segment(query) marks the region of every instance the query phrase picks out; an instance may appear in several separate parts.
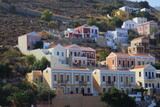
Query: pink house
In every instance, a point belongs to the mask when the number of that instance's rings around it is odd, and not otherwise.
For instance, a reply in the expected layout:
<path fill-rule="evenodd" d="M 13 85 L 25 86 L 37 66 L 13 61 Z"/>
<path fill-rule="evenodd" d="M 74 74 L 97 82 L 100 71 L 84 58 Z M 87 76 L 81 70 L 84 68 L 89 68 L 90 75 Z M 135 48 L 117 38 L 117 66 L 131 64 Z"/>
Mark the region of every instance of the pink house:
<path fill-rule="evenodd" d="M 149 35 L 153 34 L 153 32 L 152 30 L 151 32 L 152 28 L 157 28 L 158 26 L 157 27 L 157 22 L 153 21 L 149 21 L 149 22 L 139 24 L 138 27 L 138 33 L 141 35 Z"/>
<path fill-rule="evenodd" d="M 68 28 L 64 33 L 64 36 L 69 38 L 73 37 L 78 38 L 88 38 L 86 37 L 94 38 L 99 36 L 99 28 L 93 25 L 94 26 L 89 26 L 85 24 L 86 25 L 83 25 L 73 29 Z"/>

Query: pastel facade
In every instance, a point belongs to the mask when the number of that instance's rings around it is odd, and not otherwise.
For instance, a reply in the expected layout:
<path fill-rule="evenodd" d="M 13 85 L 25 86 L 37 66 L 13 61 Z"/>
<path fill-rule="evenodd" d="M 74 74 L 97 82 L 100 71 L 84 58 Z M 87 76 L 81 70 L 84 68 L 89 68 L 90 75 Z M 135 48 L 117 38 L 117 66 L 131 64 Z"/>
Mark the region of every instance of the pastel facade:
<path fill-rule="evenodd" d="M 62 63 L 60 64 L 66 64 L 66 50 L 62 45 L 58 44 L 58 45 L 53 46 L 48 49 L 51 55 L 55 57 L 52 59 L 55 59 L 60 60 L 58 61 Z M 57 63 L 55 62 L 54 62 L 55 64 Z"/>
<path fill-rule="evenodd" d="M 122 27 L 123 28 L 127 29 L 131 29 L 136 30 L 138 26 L 138 24 L 132 20 L 126 20 L 128 21 L 124 21 Z"/>
<path fill-rule="evenodd" d="M 130 71 L 134 71 L 136 76 L 136 83 L 138 87 L 142 87 L 148 89 L 152 88 L 152 89 L 157 87 L 156 74 L 156 70 L 152 65 L 148 64 L 148 65 L 137 66 L 130 70 Z"/>
<path fill-rule="evenodd" d="M 93 92 L 93 85 L 92 74 L 90 70 L 86 69 L 80 69 L 64 68 L 66 69 L 58 68 L 46 68 L 43 72 L 44 82 L 46 85 L 52 89 L 56 90 L 58 89 L 62 89 L 63 91 L 63 93 L 68 94 L 72 93 L 75 94 L 82 94 L 82 92 L 85 94 L 92 94 Z"/>
<path fill-rule="evenodd" d="M 122 6 L 124 7 L 119 8 L 119 10 L 126 11 L 128 11 L 130 13 L 138 11 L 138 8 L 135 8 L 127 6 Z"/>
<path fill-rule="evenodd" d="M 107 66 L 109 69 L 118 70 L 127 70 L 132 68 L 136 66 L 150 64 L 154 64 L 155 62 L 155 58 L 149 54 L 138 54 L 132 55 L 134 54 L 120 53 L 113 53 L 113 52 L 107 57 L 106 58 L 106 62 Z"/>
<path fill-rule="evenodd" d="M 147 22 L 147 18 L 143 17 L 136 17 L 132 19 L 132 20 L 138 24 L 145 23 Z"/>
<path fill-rule="evenodd" d="M 95 66 L 96 62 L 96 51 L 93 49 L 89 47 L 81 47 L 77 45 L 74 44 L 74 45 L 65 46 L 64 48 L 66 49 L 67 61 L 67 62 L 70 66 L 85 67 L 91 67 Z"/>
<path fill-rule="evenodd" d="M 156 70 L 156 75 L 157 87 L 159 90 L 160 86 L 160 70 Z"/>
<path fill-rule="evenodd" d="M 106 62 L 108 69 L 119 70 L 127 70 L 134 66 L 135 64 L 135 58 L 132 56 L 126 53 L 113 53 L 113 52 L 107 57 L 106 58 Z"/>
<path fill-rule="evenodd" d="M 135 74 L 134 72 L 126 71 L 122 71 L 116 70 L 118 71 L 106 70 L 101 70 L 98 69 L 94 70 L 92 74 L 93 76 L 93 85 L 96 92 L 97 90 L 97 93 L 102 93 L 109 90 L 112 87 L 114 87 L 120 90 L 124 90 L 127 93 L 132 93 L 133 89 L 134 89 L 136 84 L 134 83 L 136 83 L 135 80 Z"/>
<path fill-rule="evenodd" d="M 31 83 L 38 83 L 43 82 L 43 76 L 42 71 L 38 70 L 34 70 L 30 73 L 27 73 L 26 76 L 27 81 Z"/>
<path fill-rule="evenodd" d="M 127 11 L 117 10 L 119 11 L 115 12 L 114 16 L 119 18 L 123 20 L 128 20 L 130 17 L 130 13 Z"/>
<path fill-rule="evenodd" d="M 149 44 L 149 39 L 145 37 L 138 37 L 140 38 L 136 38 L 131 41 L 131 45 L 132 46 L 128 47 L 128 53 L 131 54 L 140 54 L 149 53 L 150 52 L 149 49 L 150 51 Z"/>
<path fill-rule="evenodd" d="M 93 26 L 89 26 L 85 24 L 86 25 L 83 25 L 73 29 L 68 29 L 64 32 L 64 36 L 68 38 L 95 38 L 99 36 L 99 28 L 94 25 Z"/>
<path fill-rule="evenodd" d="M 138 33 L 141 35 L 150 35 L 154 33 L 154 32 L 151 31 L 151 29 L 156 28 L 158 28 L 157 22 L 153 21 L 148 21 L 150 22 L 143 23 L 138 25 Z M 155 32 L 156 32 L 156 31 L 155 30 Z"/>
<path fill-rule="evenodd" d="M 116 30 L 114 31 L 107 31 L 105 34 L 106 38 L 110 39 L 108 38 L 110 38 L 114 40 L 114 42 L 122 42 L 120 43 L 125 42 L 127 42 L 128 38 L 128 30 L 126 29 L 120 28 L 116 28 Z"/>

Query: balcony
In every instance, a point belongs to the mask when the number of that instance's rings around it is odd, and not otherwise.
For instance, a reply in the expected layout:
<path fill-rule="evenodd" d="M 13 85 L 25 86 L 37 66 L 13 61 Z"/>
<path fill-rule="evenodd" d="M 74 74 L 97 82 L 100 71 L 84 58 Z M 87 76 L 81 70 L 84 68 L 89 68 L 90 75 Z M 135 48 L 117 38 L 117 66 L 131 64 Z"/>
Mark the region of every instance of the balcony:
<path fill-rule="evenodd" d="M 58 84 L 64 85 L 68 83 L 68 81 L 66 80 L 58 80 Z"/>
<path fill-rule="evenodd" d="M 106 81 L 106 84 L 109 85 L 114 85 L 114 81 Z"/>
<path fill-rule="evenodd" d="M 85 81 L 79 81 L 79 84 L 82 85 L 87 85 L 87 82 Z"/>
<path fill-rule="evenodd" d="M 155 77 L 145 77 L 145 79 L 155 79 Z"/>

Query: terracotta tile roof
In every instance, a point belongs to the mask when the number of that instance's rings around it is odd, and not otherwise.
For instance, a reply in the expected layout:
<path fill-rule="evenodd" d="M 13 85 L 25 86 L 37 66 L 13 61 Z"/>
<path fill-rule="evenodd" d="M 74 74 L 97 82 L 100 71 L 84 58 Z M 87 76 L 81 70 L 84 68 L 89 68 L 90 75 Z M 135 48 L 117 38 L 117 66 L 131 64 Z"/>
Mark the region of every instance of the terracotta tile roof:
<path fill-rule="evenodd" d="M 93 48 L 87 47 L 79 47 L 82 49 L 90 50 L 94 50 L 95 51 Z"/>
<path fill-rule="evenodd" d="M 113 53 L 116 54 L 118 57 L 118 55 L 123 56 L 132 56 L 127 53 Z"/>
<path fill-rule="evenodd" d="M 129 70 L 120 70 L 108 69 L 100 69 L 98 70 L 105 71 L 128 71 L 129 73 Z"/>
<path fill-rule="evenodd" d="M 57 70 L 69 70 L 70 71 L 74 70 L 85 71 L 89 71 L 89 69 L 85 69 L 77 68 L 63 68 L 53 67 L 50 69 Z"/>
<path fill-rule="evenodd" d="M 51 46 L 50 48 L 54 48 L 58 45 L 53 45 L 55 46 Z"/>
<path fill-rule="evenodd" d="M 143 39 L 145 38 L 146 40 L 147 38 L 143 36 L 144 37 L 139 37 L 132 40 L 133 41 Z"/>
<path fill-rule="evenodd" d="M 76 44 L 74 44 L 70 45 L 64 46 L 64 48 L 68 48 L 75 45 Z"/>
<path fill-rule="evenodd" d="M 131 55 L 131 56 L 144 57 L 154 57 L 149 54 L 133 54 L 135 55 Z"/>
<path fill-rule="evenodd" d="M 147 67 L 145 66 L 149 66 L 147 65 L 149 64 L 145 65 L 136 66 L 132 69 L 137 69 Z"/>

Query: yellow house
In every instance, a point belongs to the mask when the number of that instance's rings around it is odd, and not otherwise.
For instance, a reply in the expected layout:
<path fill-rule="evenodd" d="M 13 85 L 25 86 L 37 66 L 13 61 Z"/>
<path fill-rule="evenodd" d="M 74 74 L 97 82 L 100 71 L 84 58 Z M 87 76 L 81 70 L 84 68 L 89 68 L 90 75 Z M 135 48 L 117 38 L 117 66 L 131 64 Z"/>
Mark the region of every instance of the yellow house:
<path fill-rule="evenodd" d="M 127 11 L 126 11 L 119 10 L 115 12 L 114 15 L 115 16 L 123 20 L 128 20 L 130 17 L 130 13 Z"/>
<path fill-rule="evenodd" d="M 27 73 L 26 76 L 27 81 L 31 83 L 35 83 L 37 82 L 40 83 L 38 82 L 43 82 L 43 78 L 42 71 L 38 70 L 34 70 L 30 73 Z"/>
<path fill-rule="evenodd" d="M 93 76 L 93 84 L 94 90 L 98 93 L 102 93 L 108 90 L 109 88 L 114 87 L 120 90 L 124 90 L 127 93 L 132 93 L 133 89 L 134 89 L 136 84 L 135 83 L 135 73 L 133 72 L 127 71 L 111 70 L 103 70 L 98 69 L 94 70 L 92 74 Z"/>

